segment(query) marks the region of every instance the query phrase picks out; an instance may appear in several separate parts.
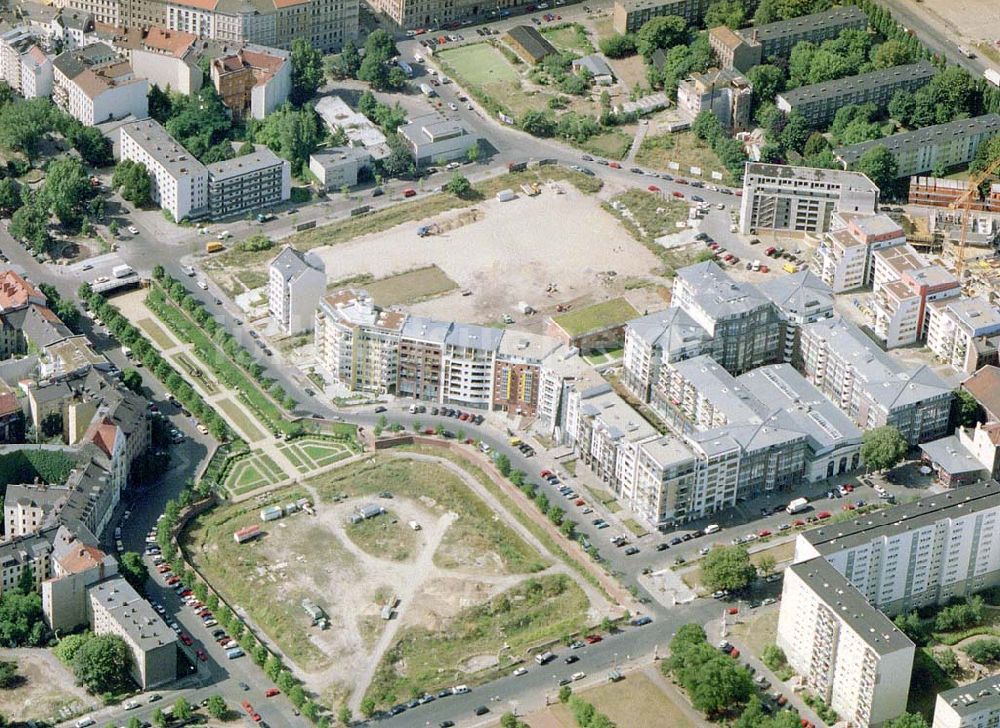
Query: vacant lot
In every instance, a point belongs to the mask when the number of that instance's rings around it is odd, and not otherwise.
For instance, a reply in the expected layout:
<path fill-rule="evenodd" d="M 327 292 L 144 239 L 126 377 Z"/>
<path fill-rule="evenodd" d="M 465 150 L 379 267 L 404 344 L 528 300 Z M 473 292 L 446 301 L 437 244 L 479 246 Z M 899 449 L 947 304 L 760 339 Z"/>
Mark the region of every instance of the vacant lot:
<path fill-rule="evenodd" d="M 580 697 L 594 705 L 597 710 L 607 715 L 616 725 L 621 727 L 642 726 L 646 728 L 694 728 L 695 725 L 670 697 L 663 690 L 660 683 L 643 672 L 629 673 L 624 680 L 599 686 L 579 693 Z M 530 723 L 548 728 L 576 728 L 576 724 L 567 706 L 559 704 L 549 708 L 538 715 L 529 716 Z"/>
<path fill-rule="evenodd" d="M 557 27 L 550 27 L 542 29 L 541 34 L 558 49 L 574 52 L 582 56 L 593 53 L 595 49 L 585 29 L 580 24 L 567 24 Z"/>
<path fill-rule="evenodd" d="M 633 142 L 633 136 L 619 129 L 611 129 L 599 135 L 592 137 L 578 146 L 594 154 L 611 159 L 622 159 L 628 152 Z"/>
<path fill-rule="evenodd" d="M 84 689 L 76 686 L 73 674 L 55 658 L 50 651 L 38 649 L 1 649 L 0 660 L 14 662 L 17 666 L 17 673 L 24 680 L 17 688 L 0 691 L 0 714 L 9 720 L 18 722 L 37 721 L 55 724 L 100 703 L 99 698 L 88 695 Z"/>
<path fill-rule="evenodd" d="M 616 298 L 553 317 L 553 321 L 571 336 L 577 336 L 622 324 L 639 316 L 638 312 L 625 298 Z"/>
<path fill-rule="evenodd" d="M 957 35 L 956 41 L 979 40 L 992 45 L 1000 36 L 1000 14 L 995 0 L 922 0 L 921 4 L 909 5 L 910 12 L 924 16 L 938 27 L 945 26 L 950 30 L 952 35 Z"/>
<path fill-rule="evenodd" d="M 730 185 L 735 183 L 712 149 L 704 142 L 696 138 L 691 131 L 645 137 L 636 157 L 636 163 L 663 171 L 670 170 L 669 163 L 676 162 L 679 166 L 677 173 L 681 175 L 691 175 L 690 167 L 697 167 L 702 170 L 701 175 L 706 180 L 711 179 L 710 174 L 714 170 L 724 174 L 723 181 Z"/>
<path fill-rule="evenodd" d="M 381 516 L 361 521 L 347 526 L 345 530 L 348 537 L 360 548 L 372 556 L 397 561 L 409 561 L 414 557 L 418 533 L 411 528 L 390 509 Z"/>
<path fill-rule="evenodd" d="M 377 280 L 364 286 L 377 304 L 384 307 L 413 304 L 450 292 L 457 288 L 457 284 L 452 280 L 435 264 Z"/>
<path fill-rule="evenodd" d="M 652 192 L 645 190 L 631 189 L 613 198 L 612 202 L 617 202 L 621 207 L 616 210 L 609 205 L 610 212 L 621 218 L 624 226 L 639 240 L 649 243 L 660 237 L 677 231 L 677 223 L 687 220 L 689 207 L 687 203 L 672 199 L 661 192 Z"/>

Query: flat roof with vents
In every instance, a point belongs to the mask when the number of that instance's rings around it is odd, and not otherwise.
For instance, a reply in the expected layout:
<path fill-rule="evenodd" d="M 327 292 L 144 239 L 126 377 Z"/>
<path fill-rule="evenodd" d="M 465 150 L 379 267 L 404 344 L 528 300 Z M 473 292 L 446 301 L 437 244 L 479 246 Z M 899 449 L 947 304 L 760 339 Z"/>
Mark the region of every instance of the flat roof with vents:
<path fill-rule="evenodd" d="M 120 133 L 130 139 L 163 167 L 166 172 L 176 179 L 185 176 L 207 176 L 208 169 L 197 160 L 168 133 L 162 125 L 151 119 L 121 125 Z"/>
<path fill-rule="evenodd" d="M 855 165 L 866 152 L 877 146 L 884 146 L 894 157 L 919 148 L 933 144 L 952 143 L 964 137 L 1000 133 L 1000 114 L 987 114 L 976 117 L 956 120 L 878 139 L 836 148 L 833 153 L 850 167 Z M 975 153 L 973 148 L 969 153 Z"/>
<path fill-rule="evenodd" d="M 922 60 L 917 63 L 892 67 L 854 76 L 803 86 L 784 92 L 779 95 L 792 109 L 800 105 L 834 99 L 853 94 L 864 89 L 872 90 L 898 83 L 917 83 L 931 79 L 936 73 L 936 68 L 928 61 Z"/>
<path fill-rule="evenodd" d="M 1000 709 L 1000 675 L 994 674 L 971 683 L 938 693 L 938 700 L 946 703 L 960 716 L 971 715 Z"/>

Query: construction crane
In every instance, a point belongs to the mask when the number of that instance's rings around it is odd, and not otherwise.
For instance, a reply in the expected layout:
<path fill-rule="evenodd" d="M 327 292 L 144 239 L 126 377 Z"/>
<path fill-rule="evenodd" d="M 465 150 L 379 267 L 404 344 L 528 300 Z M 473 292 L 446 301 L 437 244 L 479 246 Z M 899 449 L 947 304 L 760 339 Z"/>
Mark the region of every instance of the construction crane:
<path fill-rule="evenodd" d="M 955 274 L 961 284 L 964 270 L 965 255 L 970 219 L 971 206 L 974 198 L 978 197 L 980 184 L 988 178 L 994 175 L 1000 167 L 1000 157 L 992 162 L 983 170 L 971 174 L 968 179 L 968 186 L 964 193 L 948 206 L 953 210 L 961 210 L 962 218 L 960 224 L 960 236 L 958 246 L 955 255 Z"/>

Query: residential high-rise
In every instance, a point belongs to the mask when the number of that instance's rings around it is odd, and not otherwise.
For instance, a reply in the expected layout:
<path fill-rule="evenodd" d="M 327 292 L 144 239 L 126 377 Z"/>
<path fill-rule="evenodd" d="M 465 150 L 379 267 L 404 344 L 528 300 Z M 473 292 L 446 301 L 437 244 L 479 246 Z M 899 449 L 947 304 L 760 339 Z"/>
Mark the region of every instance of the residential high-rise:
<path fill-rule="evenodd" d="M 219 219 L 254 211 L 270 209 L 289 199 L 291 195 L 291 175 L 289 162 L 262 145 L 256 145 L 254 152 L 207 165 L 208 181 L 208 212 L 212 218 Z"/>
<path fill-rule="evenodd" d="M 932 728 L 993 728 L 1000 724 L 1000 676 L 994 674 L 968 684 L 963 685 L 938 693 L 936 698 Z"/>
<path fill-rule="evenodd" d="M 830 232 L 826 233 L 817 248 L 814 261 L 818 274 L 834 293 L 842 293 L 870 283 L 874 268 L 872 254 L 877 249 L 905 243 L 906 237 L 900 225 L 885 214 L 834 213 Z"/>
<path fill-rule="evenodd" d="M 321 259 L 316 256 L 300 252 L 286 244 L 269 265 L 268 294 L 268 305 L 269 313 L 281 332 L 289 336 L 312 330 L 316 309 L 326 290 L 325 268 Z"/>
<path fill-rule="evenodd" d="M 657 383 L 662 362 L 680 360 L 700 355 L 707 346 L 711 337 L 705 329 L 680 308 L 671 307 L 666 310 L 650 314 L 628 322 L 625 329 L 622 375 L 622 383 L 635 396 L 643 402 L 648 402 Z"/>
<path fill-rule="evenodd" d="M 151 119 L 123 125 L 120 130 L 120 157 L 144 165 L 151 178 L 150 196 L 153 202 L 169 212 L 175 221 L 181 221 L 204 212 L 207 206 L 208 180 L 207 169 L 174 140 L 159 123 Z"/>
<path fill-rule="evenodd" d="M 782 360 L 799 366 L 801 360 L 799 333 L 802 326 L 833 315 L 834 300 L 831 288 L 817 276 L 807 269 L 794 274 L 772 278 L 758 285 L 758 290 L 776 306 L 783 321 L 785 334 Z"/>
<path fill-rule="evenodd" d="M 958 297 L 932 302 L 928 307 L 927 346 L 939 360 L 946 362 L 958 371 L 972 374 L 980 368 L 980 343 L 985 344 L 985 348 L 995 352 L 997 348 L 997 336 L 1000 332 L 1000 310 L 986 299 L 979 297 L 972 298 Z"/>

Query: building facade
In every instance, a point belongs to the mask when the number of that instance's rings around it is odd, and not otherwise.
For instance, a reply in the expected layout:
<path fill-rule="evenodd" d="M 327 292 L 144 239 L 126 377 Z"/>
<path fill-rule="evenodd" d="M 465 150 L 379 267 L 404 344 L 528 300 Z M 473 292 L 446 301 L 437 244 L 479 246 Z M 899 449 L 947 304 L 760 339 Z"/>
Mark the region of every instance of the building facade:
<path fill-rule="evenodd" d="M 703 111 L 707 111 L 715 115 L 729 133 L 733 133 L 747 130 L 751 125 L 752 87 L 746 77 L 733 70 L 711 69 L 703 74 L 695 73 L 679 83 L 677 93 L 678 108 L 692 121 Z"/>
<path fill-rule="evenodd" d="M 103 43 L 95 43 L 78 50 L 67 51 L 57 56 L 54 62 L 52 99 L 58 106 L 85 125 L 90 126 L 131 116 L 140 119 L 148 117 L 148 105 L 147 101 L 148 85 L 145 79 L 137 78 L 128 62 L 119 60 L 113 50 Z"/>
<path fill-rule="evenodd" d="M 707 350 L 711 338 L 707 331 L 681 308 L 673 307 L 651 314 L 628 322 L 625 329 L 622 376 L 622 382 L 629 391 L 642 402 L 648 402 L 657 383 L 663 363 L 695 357 Z"/>
<path fill-rule="evenodd" d="M 270 263 L 268 282 L 268 305 L 269 313 L 281 332 L 290 336 L 312 330 L 316 309 L 326 290 L 326 274 L 322 260 L 316 256 L 301 253 L 287 244 Z"/>
<path fill-rule="evenodd" d="M 159 123 L 151 119 L 123 125 L 120 130 L 120 157 L 144 165 L 151 179 L 151 200 L 169 212 L 175 221 L 180 221 L 203 214 L 207 207 L 208 189 L 208 170 L 174 140 Z"/>
<path fill-rule="evenodd" d="M 478 145 L 480 138 L 463 123 L 447 119 L 441 114 L 435 112 L 411 118 L 406 124 L 399 127 L 398 131 L 414 159 L 415 164 L 419 167 L 436 163 L 440 160 L 446 162 L 457 160 L 463 160 L 467 157 L 469 149 Z"/>
<path fill-rule="evenodd" d="M 984 298 L 974 298 L 956 297 L 932 303 L 928 308 L 927 346 L 939 360 L 947 363 L 957 371 L 973 374 L 978 368 L 977 341 L 994 337 L 1000 334 L 1000 310 Z"/>
<path fill-rule="evenodd" d="M 613 25 L 616 32 L 622 34 L 635 32 L 651 18 L 671 15 L 681 17 L 690 25 L 701 25 L 710 4 L 709 0 L 615 0 L 612 13 Z"/>
<path fill-rule="evenodd" d="M 291 178 L 289 162 L 279 157 L 268 148 L 258 145 L 254 152 L 211 164 L 206 167 L 208 175 L 208 212 L 214 220 L 275 207 L 291 197 Z"/>
<path fill-rule="evenodd" d="M 935 704 L 932 728 L 993 728 L 1000 724 L 1000 679 L 995 674 L 971 683 L 938 693 Z"/>
<path fill-rule="evenodd" d="M 877 249 L 906 243 L 906 238 L 901 226 L 885 214 L 869 215 L 834 213 L 831 231 L 825 234 L 816 249 L 814 264 L 818 274 L 834 293 L 841 293 L 861 287 L 870 283 L 874 268 L 872 253 Z"/>
<path fill-rule="evenodd" d="M 211 80 L 224 105 L 231 110 L 236 119 L 252 118 L 262 120 L 286 101 L 291 90 L 291 64 L 289 51 L 250 45 L 244 47 L 237 52 L 214 59 L 211 65 Z"/>

